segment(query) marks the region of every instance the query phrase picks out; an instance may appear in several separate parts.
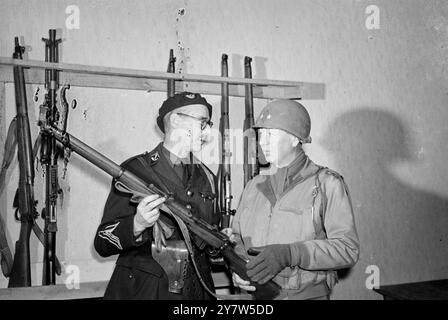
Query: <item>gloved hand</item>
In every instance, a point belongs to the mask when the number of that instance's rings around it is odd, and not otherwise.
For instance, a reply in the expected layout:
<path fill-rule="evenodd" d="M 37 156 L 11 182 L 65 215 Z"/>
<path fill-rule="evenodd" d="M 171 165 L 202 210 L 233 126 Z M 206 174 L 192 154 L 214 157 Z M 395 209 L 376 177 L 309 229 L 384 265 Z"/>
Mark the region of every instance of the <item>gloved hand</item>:
<path fill-rule="evenodd" d="M 275 244 L 262 247 L 255 247 L 249 248 L 248 253 L 250 255 L 258 254 L 246 264 L 247 274 L 251 280 L 260 284 L 264 284 L 276 276 L 283 269 L 291 264 L 291 253 L 289 244 Z"/>

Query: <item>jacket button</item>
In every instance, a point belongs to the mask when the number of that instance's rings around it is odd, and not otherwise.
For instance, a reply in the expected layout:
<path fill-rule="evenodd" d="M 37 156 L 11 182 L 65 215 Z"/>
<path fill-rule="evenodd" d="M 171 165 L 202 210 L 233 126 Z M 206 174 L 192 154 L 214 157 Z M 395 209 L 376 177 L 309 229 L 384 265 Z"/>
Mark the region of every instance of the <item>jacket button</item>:
<path fill-rule="evenodd" d="M 130 274 L 129 277 L 131 279 L 134 277 L 132 276 L 134 275 Z"/>
<path fill-rule="evenodd" d="M 187 209 L 191 209 L 192 208 L 190 204 L 187 204 L 186 207 Z"/>
<path fill-rule="evenodd" d="M 188 197 L 192 197 L 193 193 L 191 190 L 188 190 L 186 194 L 187 194 Z"/>

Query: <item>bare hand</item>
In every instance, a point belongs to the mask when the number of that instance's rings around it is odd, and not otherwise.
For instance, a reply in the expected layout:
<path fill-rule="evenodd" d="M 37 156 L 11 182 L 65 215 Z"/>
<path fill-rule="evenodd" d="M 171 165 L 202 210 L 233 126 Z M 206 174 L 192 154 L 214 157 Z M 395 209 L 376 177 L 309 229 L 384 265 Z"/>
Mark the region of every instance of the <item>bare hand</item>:
<path fill-rule="evenodd" d="M 240 276 L 235 273 L 232 273 L 232 278 L 234 286 L 235 286 L 247 291 L 254 291 L 257 289 L 253 286 L 251 286 L 249 281 L 243 280 Z"/>
<path fill-rule="evenodd" d="M 225 234 L 228 238 L 229 237 L 230 242 L 234 243 L 236 242 L 235 239 L 235 235 L 234 237 L 232 228 L 228 227 L 229 228 L 225 228 L 221 230 L 221 233 Z"/>

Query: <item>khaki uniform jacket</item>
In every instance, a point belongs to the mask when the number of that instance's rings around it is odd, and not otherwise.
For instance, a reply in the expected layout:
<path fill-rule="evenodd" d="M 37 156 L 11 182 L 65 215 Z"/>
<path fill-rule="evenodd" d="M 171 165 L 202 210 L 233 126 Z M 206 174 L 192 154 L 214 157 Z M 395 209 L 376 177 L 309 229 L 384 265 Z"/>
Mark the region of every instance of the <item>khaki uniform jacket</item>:
<path fill-rule="evenodd" d="M 359 242 L 355 226 L 353 210 L 348 190 L 343 178 L 335 172 L 326 168 L 319 167 L 307 158 L 304 166 L 293 178 L 277 199 L 273 189 L 268 175 L 258 175 L 248 183 L 243 192 L 242 197 L 232 224 L 232 228 L 237 240 L 237 253 L 247 256 L 247 249 L 253 246 L 263 246 L 271 244 L 291 244 L 292 267 L 288 267 L 281 271 L 273 280 L 284 289 L 299 293 L 314 286 L 325 284 L 327 295 L 338 279 L 334 270 L 353 266 L 358 261 L 359 251 Z"/>

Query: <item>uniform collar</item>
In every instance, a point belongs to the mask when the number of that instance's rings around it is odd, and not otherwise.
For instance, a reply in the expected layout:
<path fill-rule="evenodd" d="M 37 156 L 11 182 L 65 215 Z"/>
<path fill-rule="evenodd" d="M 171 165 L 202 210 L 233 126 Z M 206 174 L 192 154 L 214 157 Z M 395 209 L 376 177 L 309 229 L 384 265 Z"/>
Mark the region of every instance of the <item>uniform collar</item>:
<path fill-rule="evenodd" d="M 151 159 L 155 155 L 157 155 L 156 160 L 151 162 L 154 167 L 157 174 L 166 179 L 177 185 L 182 183 L 182 181 L 172 168 L 174 168 L 174 164 L 170 158 L 171 153 L 164 147 L 162 142 L 157 145 L 157 146 L 153 151 L 149 153 Z"/>
<path fill-rule="evenodd" d="M 166 159 L 171 168 L 174 168 L 175 165 L 179 165 L 183 163 L 183 164 L 190 163 L 190 161 L 189 157 L 183 158 L 181 158 L 176 155 L 166 148 L 163 144 L 163 142 L 162 141 L 159 145 L 159 148 L 162 153 Z"/>
<path fill-rule="evenodd" d="M 287 175 L 289 182 L 280 189 L 273 186 L 273 177 L 270 175 L 264 175 L 262 179 L 256 184 L 256 188 L 268 199 L 272 207 L 274 207 L 277 201 L 296 186 L 296 185 L 314 174 L 318 171 L 319 167 L 305 155 L 303 159 L 296 158 L 287 168 L 286 166 L 284 170 L 289 169 L 288 175 Z"/>
<path fill-rule="evenodd" d="M 295 158 L 293 162 L 289 164 L 286 168 L 286 172 L 285 179 L 289 182 L 293 180 L 301 173 L 302 169 L 304 169 L 309 159 L 306 155 L 302 150 L 299 155 Z"/>
<path fill-rule="evenodd" d="M 297 156 L 290 164 L 286 166 L 281 168 L 277 168 L 276 172 L 270 177 L 270 178 L 274 192 L 278 195 L 282 193 L 284 189 L 288 187 L 291 182 L 301 175 L 301 170 L 305 167 L 308 158 L 302 149 Z"/>

